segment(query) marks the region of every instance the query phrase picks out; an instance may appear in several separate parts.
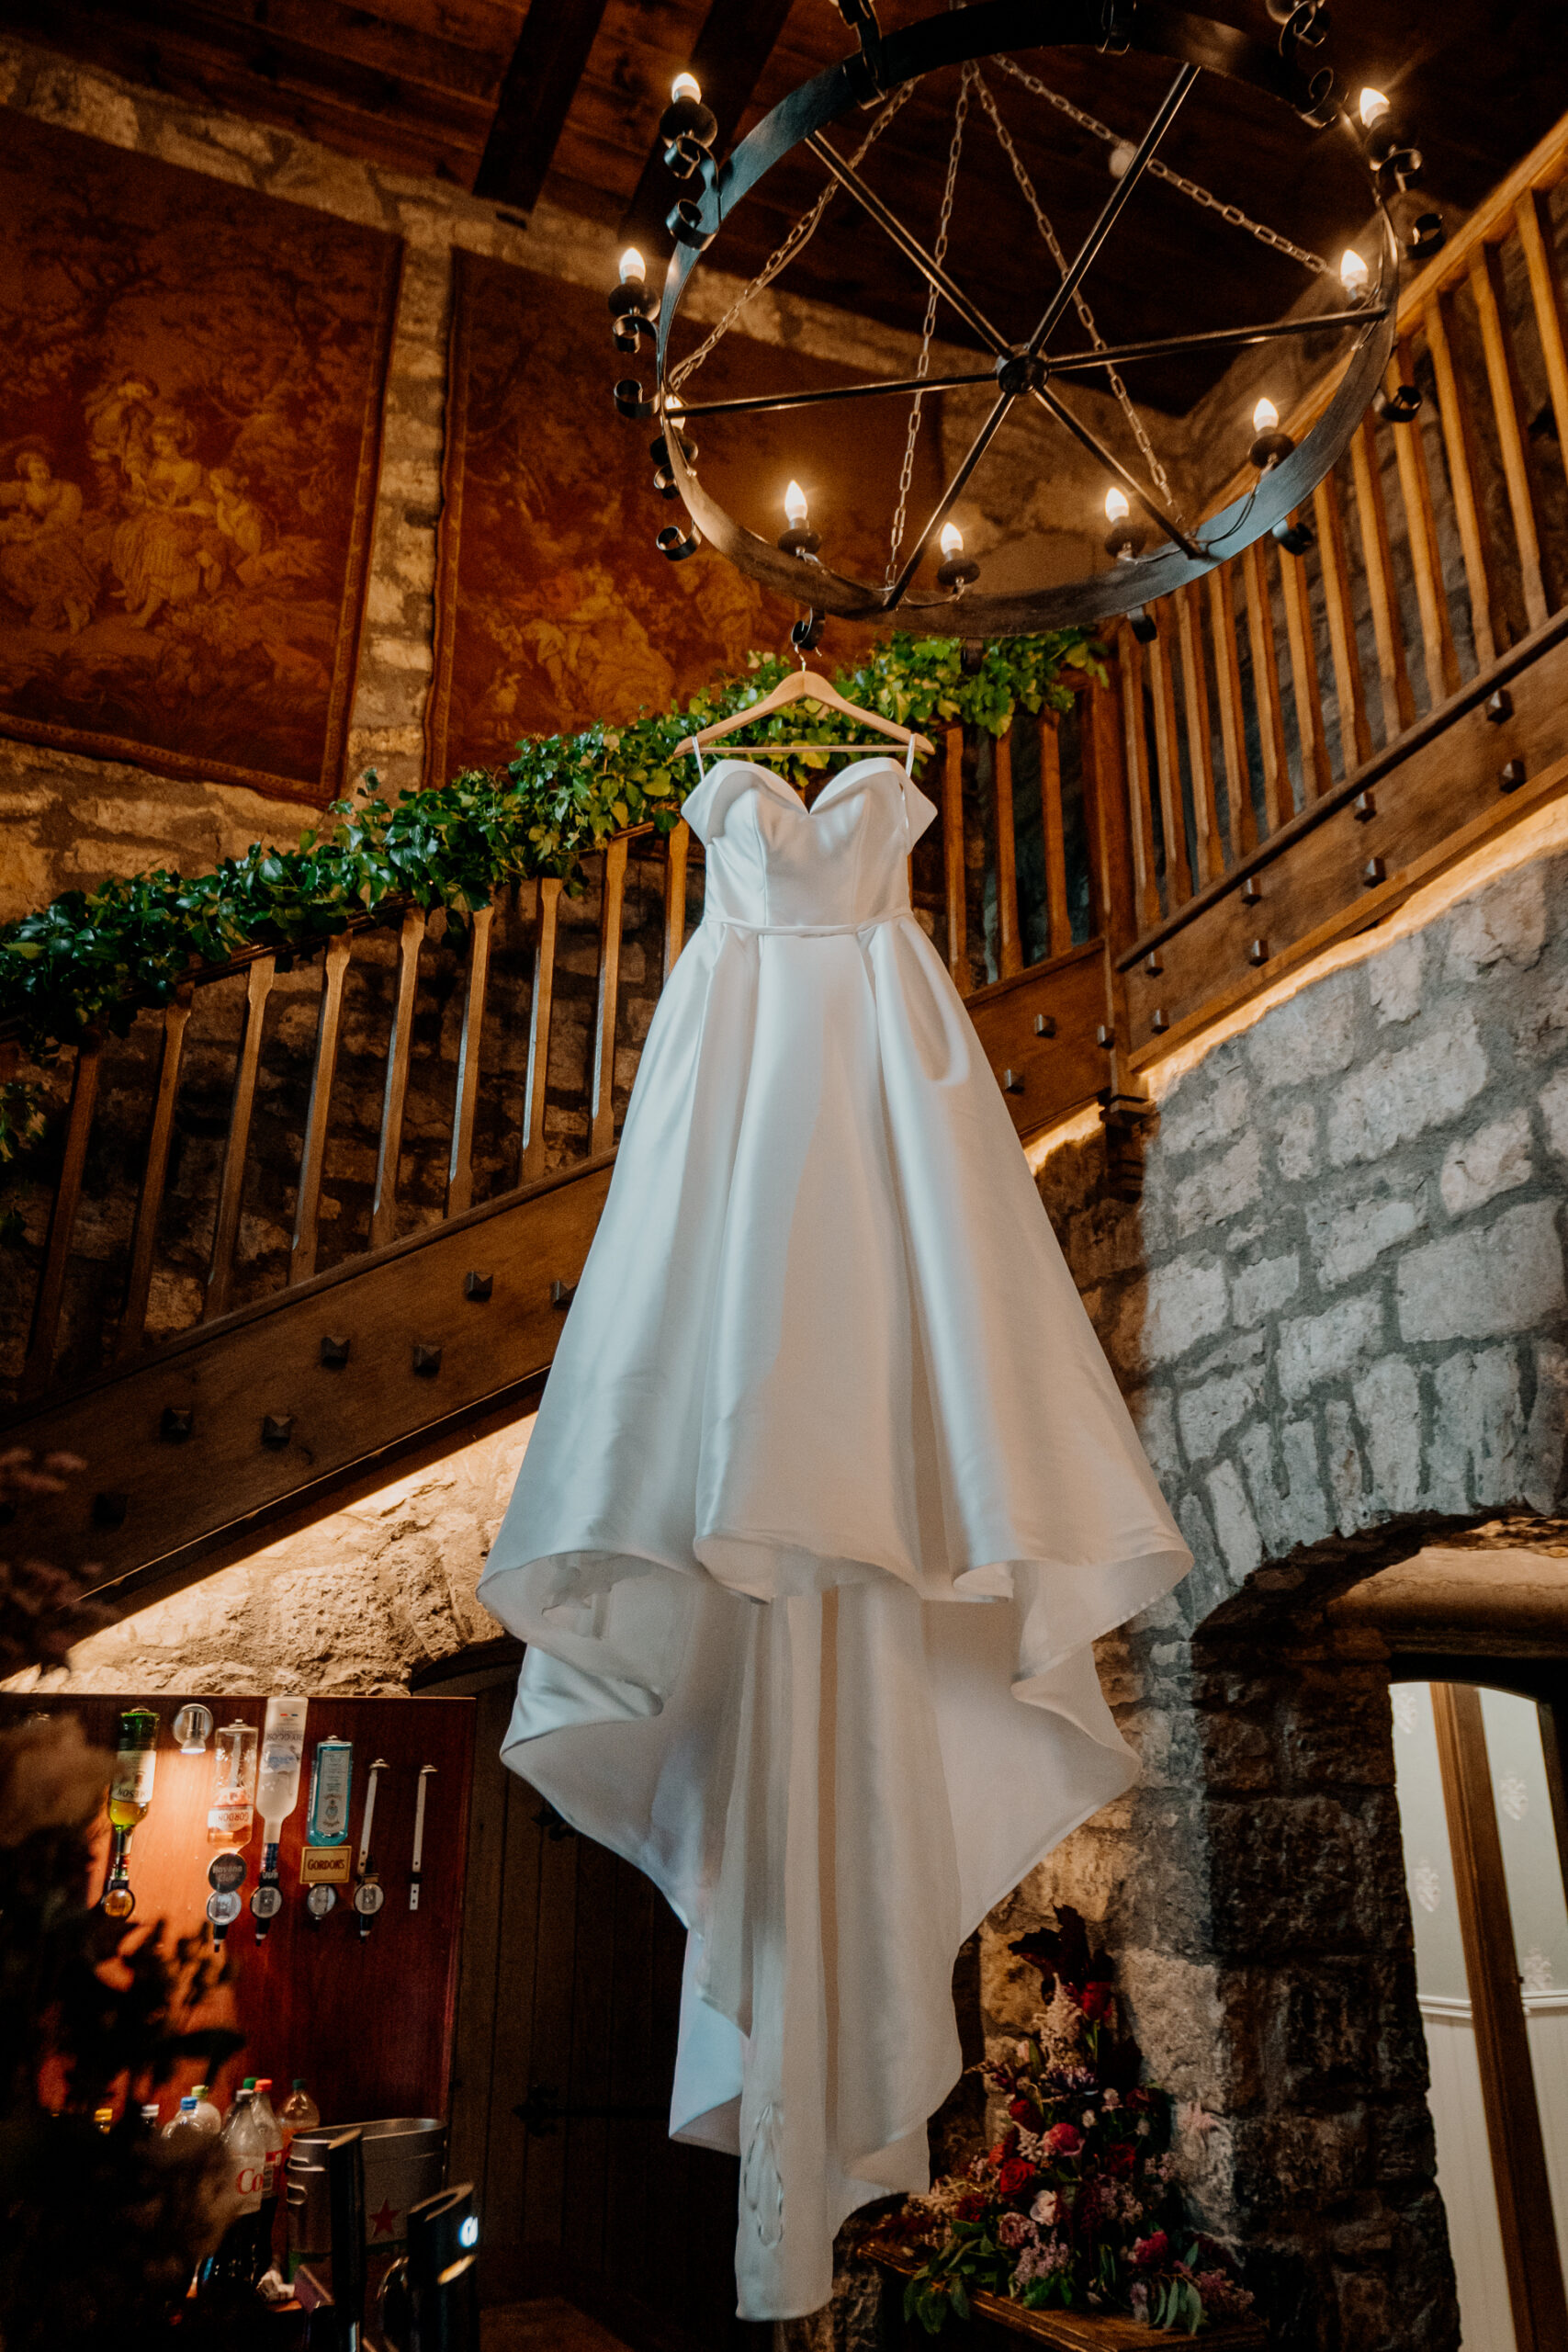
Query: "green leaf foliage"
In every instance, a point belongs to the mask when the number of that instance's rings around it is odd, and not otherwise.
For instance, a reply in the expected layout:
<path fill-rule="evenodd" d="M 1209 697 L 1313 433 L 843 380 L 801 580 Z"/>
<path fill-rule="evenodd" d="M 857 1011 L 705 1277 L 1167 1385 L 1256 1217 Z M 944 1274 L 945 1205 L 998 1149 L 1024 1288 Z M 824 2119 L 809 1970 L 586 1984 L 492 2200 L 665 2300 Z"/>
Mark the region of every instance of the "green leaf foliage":
<path fill-rule="evenodd" d="M 669 832 L 697 778 L 694 762 L 674 756 L 684 735 L 757 703 L 787 672 L 777 657 L 751 655 L 745 674 L 699 693 L 682 710 L 644 714 L 627 725 L 524 740 L 504 769 L 465 769 L 447 784 L 385 800 L 372 771 L 366 797 L 332 803 L 329 831 L 306 833 L 294 850 L 255 845 L 207 875 L 187 878 L 164 868 L 71 892 L 0 930 L 0 1019 L 34 1059 L 47 1059 L 92 1027 L 125 1035 L 140 1008 L 161 1005 L 193 970 L 265 947 L 308 952 L 346 926 L 412 903 L 463 918 L 516 878 L 552 875 L 579 888 L 582 858 L 618 831 L 648 823 Z M 895 635 L 833 683 L 849 700 L 917 729 L 958 724 L 1004 733 L 1016 710 L 1061 712 L 1071 703 L 1070 673 L 1103 679 L 1102 650 L 1081 629 L 986 642 L 969 668 L 962 639 Z M 836 743 L 859 740 L 856 722 L 807 703 L 737 732 L 726 749 L 797 737 L 803 708 L 817 737 Z M 9 1136 L 29 1116 L 21 1101 L 0 1108 L 0 1158 Z M 816 752 L 784 763 L 797 782 L 829 755 Z"/>

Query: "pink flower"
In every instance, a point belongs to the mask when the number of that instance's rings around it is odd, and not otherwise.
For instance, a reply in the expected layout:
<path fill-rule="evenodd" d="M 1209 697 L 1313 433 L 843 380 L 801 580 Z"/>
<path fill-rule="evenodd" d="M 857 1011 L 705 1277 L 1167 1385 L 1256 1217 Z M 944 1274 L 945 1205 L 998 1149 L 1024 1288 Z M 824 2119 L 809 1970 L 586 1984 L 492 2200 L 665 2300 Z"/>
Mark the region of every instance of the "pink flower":
<path fill-rule="evenodd" d="M 1001 2216 L 997 2227 L 998 2241 L 1005 2249 L 1017 2250 L 1035 2242 L 1037 2233 L 1032 2222 L 1018 2212 L 1007 2212 Z"/>
<path fill-rule="evenodd" d="M 1080 2154 L 1083 2144 L 1083 2136 L 1077 2127 L 1067 2122 L 1059 2122 L 1043 2135 L 1043 2147 L 1047 2157 L 1071 2159 Z"/>
<path fill-rule="evenodd" d="M 1040 2191 L 1030 2210 L 1032 2221 L 1047 2228 L 1055 2223 L 1058 2217 L 1060 2200 L 1056 2191 L 1047 2188 Z"/>

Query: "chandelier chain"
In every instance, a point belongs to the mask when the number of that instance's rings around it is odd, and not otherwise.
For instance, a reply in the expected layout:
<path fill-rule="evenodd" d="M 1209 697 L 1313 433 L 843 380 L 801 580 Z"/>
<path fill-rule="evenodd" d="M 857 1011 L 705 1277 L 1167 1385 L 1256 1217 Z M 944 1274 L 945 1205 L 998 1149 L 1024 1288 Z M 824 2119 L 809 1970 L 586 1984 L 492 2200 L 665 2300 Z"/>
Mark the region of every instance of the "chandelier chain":
<path fill-rule="evenodd" d="M 768 287 L 813 236 L 829 203 L 838 193 L 840 183 L 830 179 L 812 206 L 804 213 L 695 351 L 670 372 L 669 388 L 674 393 L 693 376 L 728 332 L 748 304 Z M 851 159 L 852 167 L 857 167 L 915 90 L 916 84 L 908 82 L 893 92 Z"/>
<path fill-rule="evenodd" d="M 1021 191 L 1033 213 L 1037 227 L 1062 277 L 1067 276 L 1068 262 L 1050 220 L 1044 211 L 1025 164 L 1002 118 L 987 84 L 976 69 L 976 86 Z M 1175 498 L 1168 475 L 1118 370 L 1111 367 L 1106 372 L 1111 386 L 1135 440 L 1151 480 L 1163 501 L 1173 510 L 1179 522 L 1186 521 Z M 1095 349 L 1107 347 L 1081 287 L 1073 293 L 1074 308 Z"/>
<path fill-rule="evenodd" d="M 1327 275 L 1329 266 L 1319 254 L 1306 250 L 1266 224 L 1254 220 L 1238 206 L 1227 202 L 1156 157 L 1150 159 L 1146 169 L 1204 209 L 1213 210 L 1229 225 L 1241 228 L 1263 244 L 1288 256 L 1314 275 Z M 1112 147 L 1131 145 L 1122 136 L 1006 55 L 998 55 L 997 62 L 1032 94 L 1047 103 L 1089 134 Z"/>
<path fill-rule="evenodd" d="M 971 83 L 978 80 L 977 70 L 971 62 L 964 66 L 956 105 L 933 257 L 939 268 L 943 265 L 948 244 L 959 164 L 969 107 Z M 900 476 L 898 498 L 892 524 L 885 585 L 892 588 L 898 572 L 915 455 L 922 416 L 923 392 L 918 390 L 912 400 Z M 928 374 L 939 296 L 934 283 L 928 288 L 921 343 L 916 371 L 922 381 Z"/>

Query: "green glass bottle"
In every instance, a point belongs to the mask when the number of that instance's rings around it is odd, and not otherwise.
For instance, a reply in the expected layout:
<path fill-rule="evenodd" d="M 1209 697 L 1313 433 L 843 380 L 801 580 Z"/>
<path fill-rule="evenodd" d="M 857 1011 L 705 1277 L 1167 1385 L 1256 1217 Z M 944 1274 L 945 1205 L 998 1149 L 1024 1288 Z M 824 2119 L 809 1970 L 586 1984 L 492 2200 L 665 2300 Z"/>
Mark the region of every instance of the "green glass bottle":
<path fill-rule="evenodd" d="M 135 1898 L 129 1883 L 128 1860 L 131 1833 L 146 1815 L 152 1802 L 156 1769 L 156 1742 L 160 1719 L 152 1711 L 137 1707 L 119 1713 L 116 1761 L 107 1808 L 114 1838 L 110 1864 L 100 1906 L 110 1918 L 129 1920 L 134 1913 Z"/>

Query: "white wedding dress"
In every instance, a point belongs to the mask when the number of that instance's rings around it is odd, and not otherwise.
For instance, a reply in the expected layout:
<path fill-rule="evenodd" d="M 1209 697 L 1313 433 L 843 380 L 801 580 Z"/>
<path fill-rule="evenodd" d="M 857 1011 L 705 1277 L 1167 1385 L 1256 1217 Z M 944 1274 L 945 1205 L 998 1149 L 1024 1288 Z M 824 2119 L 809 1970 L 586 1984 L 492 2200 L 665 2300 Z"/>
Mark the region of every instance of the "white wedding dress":
<path fill-rule="evenodd" d="M 1164 1594 L 1190 1566 L 1067 1271 L 989 1069 L 949 976 L 909 910 L 907 853 L 935 811 L 891 759 L 860 759 L 806 807 L 761 765 L 725 760 L 687 799 L 684 816 L 706 847 L 706 910 L 665 989 L 647 1040 L 605 1210 L 563 1333 L 513 1498 L 479 1589 L 487 1608 L 529 1645 L 503 1755 L 569 1821 L 648 1871 L 690 1931 L 671 2131 L 742 2158 L 737 2268 L 742 2318 L 795 2317 L 828 2300 L 834 2233 L 856 2205 L 929 2184 L 926 2124 L 961 2070 L 950 1983 L 959 1944 L 1048 1849 L 1131 1784 L 1136 1769 L 1099 1690 L 1090 1643 Z"/>

